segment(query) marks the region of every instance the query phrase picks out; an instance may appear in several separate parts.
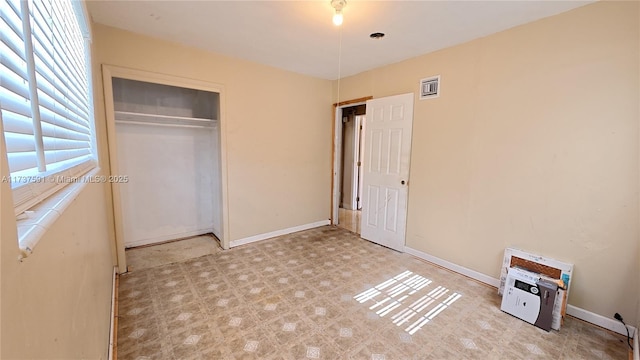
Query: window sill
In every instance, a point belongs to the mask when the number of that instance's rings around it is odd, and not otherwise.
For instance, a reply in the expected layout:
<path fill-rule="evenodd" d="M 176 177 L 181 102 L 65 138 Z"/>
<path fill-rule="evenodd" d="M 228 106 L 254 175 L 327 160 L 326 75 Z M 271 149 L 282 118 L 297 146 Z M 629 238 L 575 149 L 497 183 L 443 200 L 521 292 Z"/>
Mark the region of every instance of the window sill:
<path fill-rule="evenodd" d="M 21 253 L 19 257 L 20 261 L 32 254 L 36 246 L 42 237 L 61 215 L 69 205 L 73 202 L 86 186 L 88 182 L 78 182 L 69 184 L 33 208 L 18 216 L 17 221 L 18 238 L 19 248 Z M 99 173 L 100 168 L 96 167 L 82 176 L 94 176 Z"/>

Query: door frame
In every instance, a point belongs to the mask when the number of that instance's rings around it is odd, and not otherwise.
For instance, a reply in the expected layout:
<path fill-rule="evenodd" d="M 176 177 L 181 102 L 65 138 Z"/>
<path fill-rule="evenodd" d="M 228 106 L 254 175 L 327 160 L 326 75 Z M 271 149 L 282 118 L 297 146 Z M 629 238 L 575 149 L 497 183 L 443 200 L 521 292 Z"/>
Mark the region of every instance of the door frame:
<path fill-rule="evenodd" d="M 229 249 L 229 227 L 228 204 L 226 135 L 225 94 L 223 85 L 197 80 L 133 69 L 104 64 L 102 64 L 102 75 L 106 125 L 107 129 L 107 138 L 109 174 L 114 175 L 119 174 L 117 150 L 115 115 L 112 81 L 113 77 L 126 79 L 213 92 L 219 94 L 220 100 L 219 118 L 220 124 L 220 150 L 222 230 L 221 245 L 223 249 Z M 123 228 L 120 184 L 113 182 L 111 186 L 112 216 L 114 226 L 115 250 L 118 273 L 127 272 L 127 266 Z"/>
<path fill-rule="evenodd" d="M 343 108 L 366 104 L 367 100 L 373 99 L 373 96 L 367 96 L 365 97 L 334 103 L 333 106 L 332 137 L 333 144 L 332 148 L 331 193 L 331 212 L 330 217 L 332 225 L 338 225 L 339 221 L 338 211 L 340 202 L 339 195 L 339 188 L 341 172 L 340 169 L 340 160 L 339 158 L 342 153 L 342 112 Z"/>

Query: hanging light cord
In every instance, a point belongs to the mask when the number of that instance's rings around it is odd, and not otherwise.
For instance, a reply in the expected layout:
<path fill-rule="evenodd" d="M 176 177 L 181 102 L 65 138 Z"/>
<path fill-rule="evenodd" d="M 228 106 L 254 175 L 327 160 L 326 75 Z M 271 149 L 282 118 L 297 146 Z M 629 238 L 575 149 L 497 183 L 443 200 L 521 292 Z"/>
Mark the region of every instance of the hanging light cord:
<path fill-rule="evenodd" d="M 342 47 L 342 27 L 343 29 L 342 25 L 338 30 L 339 30 L 339 44 L 338 65 L 338 82 L 337 87 L 338 85 L 337 96 L 337 107 L 341 106 L 340 105 L 340 94 L 341 74 L 341 67 Z"/>

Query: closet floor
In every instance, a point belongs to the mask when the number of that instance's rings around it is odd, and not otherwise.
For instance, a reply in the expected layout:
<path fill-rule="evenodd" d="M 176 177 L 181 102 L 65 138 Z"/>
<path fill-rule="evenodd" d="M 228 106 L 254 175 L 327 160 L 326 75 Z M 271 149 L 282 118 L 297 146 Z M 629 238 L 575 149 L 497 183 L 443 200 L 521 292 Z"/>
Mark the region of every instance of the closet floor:
<path fill-rule="evenodd" d="M 127 263 L 129 271 L 136 271 L 183 261 L 207 255 L 215 254 L 223 250 L 216 238 L 211 235 L 202 235 L 189 238 L 153 245 L 131 248 L 126 250 Z"/>

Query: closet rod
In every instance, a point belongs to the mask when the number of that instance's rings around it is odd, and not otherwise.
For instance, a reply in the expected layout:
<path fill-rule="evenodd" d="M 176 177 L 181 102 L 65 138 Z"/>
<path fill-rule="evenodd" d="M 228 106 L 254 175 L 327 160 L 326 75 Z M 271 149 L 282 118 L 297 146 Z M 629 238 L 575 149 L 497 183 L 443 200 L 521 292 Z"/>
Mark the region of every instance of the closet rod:
<path fill-rule="evenodd" d="M 155 126 L 163 127 L 186 128 L 197 128 L 210 129 L 214 129 L 214 127 L 212 126 L 191 125 L 181 124 L 158 123 L 150 122 L 145 122 L 129 121 L 115 120 L 115 123 L 128 124 L 140 125 Z"/>
<path fill-rule="evenodd" d="M 131 119 L 131 121 L 137 121 L 134 119 L 145 119 L 142 121 L 147 121 L 146 119 L 167 119 L 171 120 L 199 122 L 210 123 L 215 120 L 207 118 L 189 117 L 181 116 L 167 115 L 144 113 L 135 112 L 119 111 L 115 111 L 116 118 L 127 119 Z"/>

